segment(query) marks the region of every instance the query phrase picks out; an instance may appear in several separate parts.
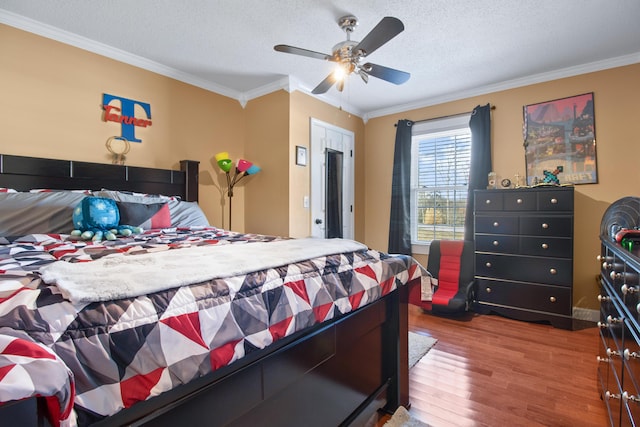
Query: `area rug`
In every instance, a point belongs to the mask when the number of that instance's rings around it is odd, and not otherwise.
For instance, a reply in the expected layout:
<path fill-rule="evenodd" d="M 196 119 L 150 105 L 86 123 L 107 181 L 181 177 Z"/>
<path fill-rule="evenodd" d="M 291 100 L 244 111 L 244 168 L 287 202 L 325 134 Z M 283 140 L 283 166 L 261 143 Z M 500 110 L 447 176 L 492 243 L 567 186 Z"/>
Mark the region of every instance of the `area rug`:
<path fill-rule="evenodd" d="M 410 413 L 401 405 L 394 413 L 392 417 L 382 427 L 429 427 L 428 425 L 412 417 Z"/>
<path fill-rule="evenodd" d="M 410 370 L 435 344 L 436 344 L 437 340 L 431 337 L 416 333 L 412 332 L 408 332 L 408 347 L 409 351 L 408 358 L 409 362 L 408 365 Z"/>

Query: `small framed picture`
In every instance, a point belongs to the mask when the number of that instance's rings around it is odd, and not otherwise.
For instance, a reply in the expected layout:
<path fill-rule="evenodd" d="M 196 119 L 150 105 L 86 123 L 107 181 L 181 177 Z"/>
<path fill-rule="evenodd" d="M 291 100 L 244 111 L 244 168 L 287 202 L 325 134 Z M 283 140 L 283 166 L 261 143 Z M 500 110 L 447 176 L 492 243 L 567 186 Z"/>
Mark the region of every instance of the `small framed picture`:
<path fill-rule="evenodd" d="M 307 165 L 307 151 L 306 147 L 302 146 L 296 146 L 296 165 L 305 166 Z"/>

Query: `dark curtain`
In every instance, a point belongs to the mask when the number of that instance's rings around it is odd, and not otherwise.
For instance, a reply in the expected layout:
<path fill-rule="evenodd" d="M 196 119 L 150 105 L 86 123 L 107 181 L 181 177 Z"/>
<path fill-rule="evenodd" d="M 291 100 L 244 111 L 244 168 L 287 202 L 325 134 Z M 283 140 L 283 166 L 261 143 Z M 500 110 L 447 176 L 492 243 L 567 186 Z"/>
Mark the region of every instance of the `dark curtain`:
<path fill-rule="evenodd" d="M 397 124 L 394 154 L 393 165 L 390 220 L 388 248 L 388 253 L 411 255 L 411 230 L 410 209 L 411 157 L 411 146 L 412 128 L 413 122 L 406 120 L 400 120 Z"/>
<path fill-rule="evenodd" d="M 470 119 L 469 126 L 471 133 L 472 142 L 471 147 L 471 158 L 467 202 L 467 208 L 465 218 L 465 240 L 473 240 L 474 232 L 474 219 L 473 215 L 474 209 L 474 189 L 485 189 L 488 182 L 488 173 L 492 170 L 491 153 L 491 142 L 490 138 L 491 134 L 490 103 L 484 106 L 477 106 L 473 111 Z"/>

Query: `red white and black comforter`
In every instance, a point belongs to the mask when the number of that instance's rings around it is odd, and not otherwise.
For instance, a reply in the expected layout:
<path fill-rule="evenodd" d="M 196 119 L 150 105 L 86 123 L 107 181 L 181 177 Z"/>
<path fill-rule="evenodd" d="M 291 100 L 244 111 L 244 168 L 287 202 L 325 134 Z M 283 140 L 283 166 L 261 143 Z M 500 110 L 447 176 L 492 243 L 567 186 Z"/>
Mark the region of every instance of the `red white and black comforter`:
<path fill-rule="evenodd" d="M 0 239 L 0 401 L 5 402 L 35 396 L 45 396 L 53 424 L 74 425 L 76 412 L 81 413 L 80 422 L 107 416 L 227 365 L 286 336 L 366 305 L 425 273 L 423 268 L 409 256 L 390 256 L 371 249 L 324 256 L 297 263 L 113 301 L 71 304 L 55 285 L 46 285 L 37 273 L 40 268 L 56 261 L 89 262 L 111 254 L 136 254 L 164 251 L 203 245 L 245 244 L 283 240 L 276 237 L 233 233 L 213 228 L 154 230 L 138 236 L 99 243 L 72 240 L 66 235 L 31 235 L 16 239 Z"/>

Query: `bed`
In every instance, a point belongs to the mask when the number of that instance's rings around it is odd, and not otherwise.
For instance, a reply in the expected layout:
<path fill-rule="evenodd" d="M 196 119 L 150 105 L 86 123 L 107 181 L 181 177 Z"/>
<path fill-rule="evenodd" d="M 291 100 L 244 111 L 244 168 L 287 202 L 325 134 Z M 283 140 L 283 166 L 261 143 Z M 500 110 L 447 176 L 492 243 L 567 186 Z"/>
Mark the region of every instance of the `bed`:
<path fill-rule="evenodd" d="M 14 425 L 245 425 L 293 426 L 362 425 L 375 418 L 378 411 L 393 412 L 399 405 L 408 406 L 407 323 L 407 285 L 419 283 L 428 273 L 410 256 L 384 254 L 347 241 L 327 241 L 325 253 L 316 248 L 305 259 L 299 246 L 323 246 L 296 239 L 233 232 L 209 226 L 198 207 L 198 161 L 180 161 L 180 171 L 6 155 L 0 155 L 0 221 L 10 222 L 0 232 L 0 296 L 0 419 L 10 419 Z M 91 195 L 116 200 L 121 213 L 132 208 L 132 220 L 156 224 L 144 233 L 96 243 L 66 235 L 68 218 L 78 200 Z M 153 263 L 151 269 L 119 275 L 98 273 L 114 266 L 125 272 L 131 265 Z M 188 259 L 200 267 L 173 274 L 165 265 L 187 263 Z M 130 291 L 126 281 L 153 287 Z M 216 262 L 226 271 L 211 277 Z M 30 208 L 19 207 L 11 214 L 16 199 Z M 281 255 L 276 261 L 260 250 Z"/>

